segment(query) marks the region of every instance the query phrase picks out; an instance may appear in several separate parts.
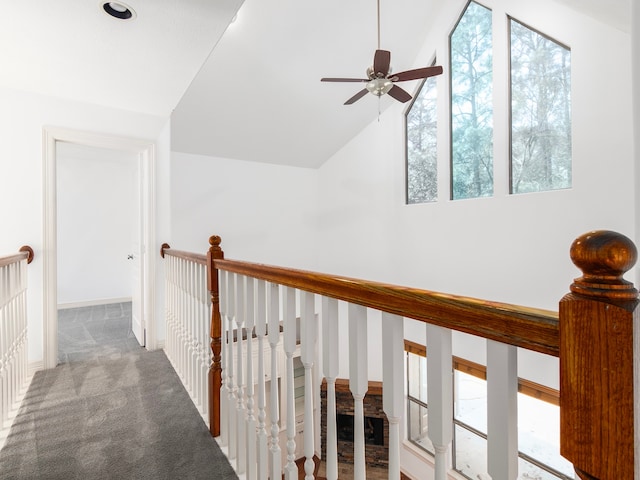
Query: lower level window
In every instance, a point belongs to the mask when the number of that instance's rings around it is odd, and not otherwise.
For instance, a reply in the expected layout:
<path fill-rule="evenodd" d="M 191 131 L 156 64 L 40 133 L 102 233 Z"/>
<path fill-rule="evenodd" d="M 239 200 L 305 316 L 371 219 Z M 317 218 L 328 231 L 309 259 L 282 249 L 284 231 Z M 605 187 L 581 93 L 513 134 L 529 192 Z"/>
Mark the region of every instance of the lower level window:
<path fill-rule="evenodd" d="M 559 454 L 559 403 L 545 395 L 542 399 L 523 393 L 518 393 L 518 441 L 519 457 L 518 480 L 573 480 L 573 466 Z M 473 375 L 454 368 L 453 461 L 454 469 L 469 479 L 485 478 L 488 472 L 487 457 L 487 393 L 486 370 L 482 365 L 472 364 L 472 368 L 464 368 Z M 409 441 L 433 456 L 435 451 L 428 432 L 427 364 L 427 358 L 415 350 L 415 345 L 407 355 L 408 403 L 407 413 Z M 456 366 L 472 363 L 455 357 L 454 362 Z M 527 391 L 536 391 L 528 381 Z"/>

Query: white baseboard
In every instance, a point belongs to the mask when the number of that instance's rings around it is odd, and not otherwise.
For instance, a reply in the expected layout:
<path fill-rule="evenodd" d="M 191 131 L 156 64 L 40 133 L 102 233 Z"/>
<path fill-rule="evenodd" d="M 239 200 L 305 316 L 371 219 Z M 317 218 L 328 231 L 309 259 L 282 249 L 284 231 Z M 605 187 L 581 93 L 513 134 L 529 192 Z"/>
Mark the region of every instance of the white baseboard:
<path fill-rule="evenodd" d="M 74 308 L 87 307 L 102 305 L 120 303 L 125 303 L 133 301 L 131 297 L 123 297 L 121 298 L 116 298 L 102 299 L 83 301 L 79 302 L 59 303 L 57 307 L 58 310 Z"/>
<path fill-rule="evenodd" d="M 44 370 L 44 363 L 41 359 L 40 361 L 32 362 L 28 364 L 27 369 L 28 367 L 27 372 L 29 379 L 31 379 L 35 373 L 39 371 Z"/>

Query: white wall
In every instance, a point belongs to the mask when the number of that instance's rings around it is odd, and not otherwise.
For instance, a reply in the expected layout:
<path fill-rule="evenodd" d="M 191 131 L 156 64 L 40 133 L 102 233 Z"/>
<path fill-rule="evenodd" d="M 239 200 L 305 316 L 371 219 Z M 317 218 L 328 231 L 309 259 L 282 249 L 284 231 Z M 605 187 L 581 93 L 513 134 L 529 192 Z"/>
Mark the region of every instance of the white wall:
<path fill-rule="evenodd" d="M 57 193 L 58 281 L 58 305 L 77 304 L 130 299 L 132 295 L 132 263 L 126 256 L 132 252 L 138 226 L 137 216 L 138 202 L 138 156 L 132 153 L 58 142 L 56 160 Z"/>
<path fill-rule="evenodd" d="M 309 269 L 315 267 L 316 245 L 316 226 L 315 207 L 317 174 L 314 170 L 292 167 L 233 160 L 173 152 L 171 166 L 172 218 L 172 247 L 181 250 L 205 253 L 209 247 L 208 240 L 211 235 L 222 236 L 222 246 L 226 258 Z"/>
<path fill-rule="evenodd" d="M 0 103 L 3 107 L 0 111 L 0 200 L 0 223 L 2 230 L 0 237 L 0 253 L 14 253 L 21 245 L 28 244 L 34 248 L 35 260 L 29 267 L 29 289 L 28 300 L 29 320 L 29 362 L 34 363 L 42 361 L 43 287 L 43 198 L 43 151 L 42 138 L 44 126 L 53 126 L 143 139 L 156 140 L 167 123 L 168 119 L 35 95 L 8 89 L 0 89 Z M 158 192 L 158 196 L 169 195 L 168 191 Z M 156 226 L 160 228 L 164 221 L 161 217 Z M 164 158 L 168 163 L 168 153 Z"/>

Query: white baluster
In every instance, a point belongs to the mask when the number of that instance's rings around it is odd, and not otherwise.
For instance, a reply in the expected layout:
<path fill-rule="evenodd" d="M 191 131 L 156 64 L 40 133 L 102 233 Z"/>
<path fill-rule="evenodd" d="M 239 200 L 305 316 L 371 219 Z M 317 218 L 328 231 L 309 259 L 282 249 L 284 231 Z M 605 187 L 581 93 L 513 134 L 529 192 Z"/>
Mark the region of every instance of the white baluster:
<path fill-rule="evenodd" d="M 187 365 L 187 390 L 193 398 L 193 390 L 195 378 L 195 360 L 194 325 L 195 323 L 193 303 L 194 281 L 194 263 L 188 260 L 186 263 L 187 268 L 186 289 L 185 301 L 186 299 L 188 336 L 187 338 L 188 342 L 187 355 L 188 360 Z"/>
<path fill-rule="evenodd" d="M 201 380 L 202 402 L 203 407 L 202 414 L 204 418 L 209 418 L 209 400 L 208 377 L 211 355 L 211 350 L 210 346 L 211 342 L 210 335 L 211 311 L 211 297 L 207 287 L 207 269 L 206 265 L 200 265 L 201 277 L 201 301 L 200 305 L 202 322 L 200 328 L 200 339 L 201 344 L 200 353 L 200 371 L 199 375 Z"/>
<path fill-rule="evenodd" d="M 400 423 L 402 419 L 405 407 L 404 394 L 404 367 L 405 363 L 404 344 L 404 320 L 400 316 L 382 313 L 382 337 L 384 341 L 382 352 L 383 374 L 383 408 L 389 423 L 389 463 L 388 476 L 389 480 L 400 480 Z"/>
<path fill-rule="evenodd" d="M 326 401 L 327 399 L 327 423 L 326 446 L 326 474 L 327 480 L 338 480 L 337 445 L 336 405 L 335 388 L 335 382 L 339 371 L 338 324 L 338 300 L 323 296 L 322 301 L 322 324 L 323 338 L 322 342 L 323 350 L 323 373 L 327 382 Z"/>
<path fill-rule="evenodd" d="M 297 480 L 298 476 L 298 471 L 295 462 L 295 407 L 294 384 L 293 354 L 296 347 L 296 292 L 294 288 L 289 287 L 285 287 L 284 292 L 284 309 L 283 313 L 284 329 L 284 350 L 286 357 L 286 383 L 287 387 L 286 392 L 287 424 L 287 462 L 284 470 L 285 476 L 285 480 Z"/>
<path fill-rule="evenodd" d="M 244 403 L 244 386 L 243 353 L 243 328 L 245 317 L 245 277 L 236 273 L 236 310 L 235 315 L 237 326 L 237 340 L 236 344 L 237 348 L 236 359 L 237 363 L 236 376 L 236 420 L 237 444 L 236 471 L 240 474 L 244 473 L 246 465 L 246 413 Z"/>
<path fill-rule="evenodd" d="M 428 434 L 435 449 L 435 480 L 446 480 L 449 467 L 447 457 L 447 452 L 452 439 L 453 398 L 452 393 L 453 389 L 452 380 L 452 353 L 451 330 L 427 324 L 426 342 L 428 355 L 427 367 L 428 421 Z"/>
<path fill-rule="evenodd" d="M 280 337 L 279 320 L 279 286 L 270 282 L 267 297 L 268 325 L 268 335 L 271 352 L 271 386 L 270 390 L 271 406 L 270 418 L 271 422 L 270 451 L 270 476 L 272 480 L 280 479 L 282 472 L 281 461 L 281 450 L 279 444 L 279 407 L 278 384 L 277 359 L 277 349 Z"/>
<path fill-rule="evenodd" d="M 493 341 L 487 339 L 487 396 L 488 472 L 493 479 L 510 480 L 515 480 L 518 475 L 517 400 L 518 381 L 517 372 L 517 351 L 516 347 Z"/>
<path fill-rule="evenodd" d="M 172 347 L 172 340 L 173 334 L 171 322 L 172 322 L 171 307 L 172 288 L 171 281 L 171 263 L 172 257 L 168 255 L 165 259 L 164 267 L 165 281 L 165 301 L 166 323 L 166 331 L 165 352 L 172 364 L 173 362 L 171 351 Z"/>
<path fill-rule="evenodd" d="M 304 464 L 305 476 L 305 480 L 314 480 L 315 463 L 313 458 L 315 453 L 314 439 L 313 390 L 313 379 L 312 370 L 315 358 L 317 337 L 317 322 L 315 312 L 315 295 L 306 291 L 301 294 L 301 358 L 305 371 L 305 394 L 304 398 L 305 402 L 304 421 L 304 451 L 306 459 Z"/>
<path fill-rule="evenodd" d="M 268 474 L 268 437 L 266 429 L 266 411 L 265 378 L 266 374 L 264 364 L 264 338 L 266 334 L 266 299 L 265 295 L 266 282 L 258 279 L 256 293 L 256 322 L 255 329 L 258 340 L 258 370 L 257 374 L 258 382 L 258 421 L 257 444 L 257 476 L 258 480 L 267 480 Z"/>
<path fill-rule="evenodd" d="M 252 480 L 256 479 L 256 449 L 257 445 L 256 424 L 256 419 L 254 415 L 254 385 L 253 362 L 253 331 L 255 322 L 254 285 L 254 279 L 251 277 L 246 277 L 246 325 L 247 347 L 246 363 L 247 365 L 246 388 L 247 404 L 246 427 L 246 466 L 245 471 L 247 480 Z"/>
<path fill-rule="evenodd" d="M 365 307 L 349 303 L 348 309 L 349 321 L 349 381 L 350 389 L 354 399 L 354 479 L 359 480 L 366 480 L 365 446 L 364 435 L 364 410 L 363 401 L 368 389 L 367 328 L 367 312 Z"/>
<path fill-rule="evenodd" d="M 230 460 L 236 458 L 237 444 L 236 415 L 236 407 L 237 403 L 234 373 L 234 336 L 236 333 L 234 324 L 235 308 L 235 289 L 236 285 L 235 278 L 235 274 L 228 272 L 227 279 L 228 297 L 227 302 L 229 324 L 228 335 L 228 354 L 227 363 L 229 390 L 228 405 L 228 429 L 229 433 L 228 456 Z"/>
<path fill-rule="evenodd" d="M 229 389 L 227 372 L 228 344 L 228 333 L 227 300 L 228 296 L 227 281 L 227 272 L 223 270 L 219 270 L 219 306 L 221 318 L 221 377 L 222 385 L 220 395 L 220 444 L 227 447 L 229 443 L 228 422 L 225 420 L 228 416 L 228 407 Z"/>

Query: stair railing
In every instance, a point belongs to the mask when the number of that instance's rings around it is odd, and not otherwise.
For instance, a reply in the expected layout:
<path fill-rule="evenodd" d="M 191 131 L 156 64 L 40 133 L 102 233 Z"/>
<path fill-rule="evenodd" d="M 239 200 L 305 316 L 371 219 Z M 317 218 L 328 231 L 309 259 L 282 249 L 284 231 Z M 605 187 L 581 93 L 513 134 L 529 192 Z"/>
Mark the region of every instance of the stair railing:
<path fill-rule="evenodd" d="M 303 451 L 305 480 L 316 478 L 314 455 L 320 451 L 317 438 L 319 420 L 318 389 L 323 376 L 327 383 L 327 402 L 331 410 L 342 349 L 336 348 L 346 334 L 337 312 L 340 301 L 347 304 L 349 384 L 353 399 L 354 425 L 354 479 L 366 479 L 363 400 L 367 393 L 370 360 L 382 361 L 383 406 L 389 426 L 389 479 L 400 479 L 400 426 L 404 420 L 404 323 L 407 318 L 426 324 L 425 344 L 430 356 L 427 366 L 429 409 L 428 432 L 435 450 L 435 480 L 447 479 L 452 435 L 452 330 L 487 339 L 488 425 L 487 473 L 495 480 L 517 479 L 517 347 L 560 357 L 561 454 L 573 464 L 579 479 L 634 479 L 634 397 L 634 325 L 638 324 L 638 295 L 635 287 L 621 277 L 636 263 L 637 253 L 632 241 L 622 235 L 604 230 L 581 235 L 571 247 L 571 258 L 584 274 L 571 285 L 571 292 L 560 303 L 560 313 L 356 279 L 224 259 L 219 236 L 210 238 L 208 285 L 212 299 L 210 331 L 213 356 L 210 370 L 211 432 L 219 436 L 238 472 L 251 479 L 299 478 L 294 462 Z M 291 359 L 299 354 L 304 368 L 304 436 L 301 450 L 295 424 L 296 414 Z M 326 479 L 337 479 L 335 410 L 327 412 Z M 382 352 L 368 352 L 367 330 L 378 324 L 384 341 Z M 269 388 L 269 399 L 264 385 L 282 383 L 281 388 Z M 378 323 L 369 318 L 374 310 L 380 312 Z M 258 343 L 257 356 L 252 343 Z"/>
<path fill-rule="evenodd" d="M 28 379 L 27 320 L 27 265 L 31 263 L 34 257 L 33 249 L 28 246 L 24 246 L 19 249 L 19 253 L 7 256 L 0 257 L 0 434 L 7 432 L 11 421 L 15 416 L 22 396 L 26 390 Z"/>
<path fill-rule="evenodd" d="M 211 412 L 208 373 L 211 365 L 210 338 L 211 297 L 207 288 L 207 256 L 172 249 L 166 243 L 161 246 L 161 255 L 165 260 L 165 279 L 166 336 L 165 351 L 167 356 L 202 417 L 207 423 L 211 423 L 209 416 Z"/>

